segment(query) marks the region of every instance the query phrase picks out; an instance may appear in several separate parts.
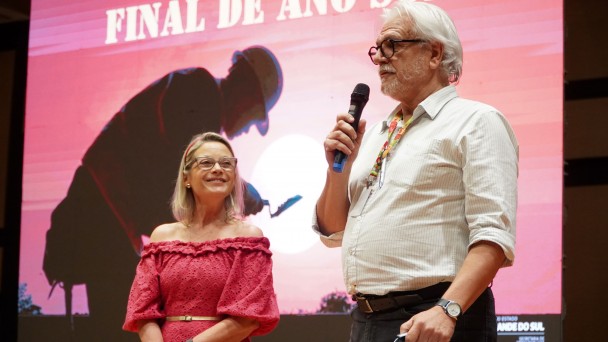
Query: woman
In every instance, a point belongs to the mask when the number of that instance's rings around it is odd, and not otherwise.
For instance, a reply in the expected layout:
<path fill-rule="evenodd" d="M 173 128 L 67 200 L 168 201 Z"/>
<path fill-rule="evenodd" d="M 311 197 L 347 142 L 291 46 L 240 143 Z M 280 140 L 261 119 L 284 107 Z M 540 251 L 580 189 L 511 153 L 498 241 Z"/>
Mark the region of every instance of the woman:
<path fill-rule="evenodd" d="M 173 213 L 177 222 L 161 225 L 154 230 L 150 238 L 150 243 L 144 247 L 130 294 L 126 318 L 123 329 L 139 333 L 142 341 L 182 342 L 187 341 L 249 341 L 250 336 L 269 333 L 278 324 L 279 314 L 272 283 L 272 266 L 268 240 L 259 228 L 243 221 L 241 216 L 242 202 L 242 185 L 237 168 L 237 160 L 228 141 L 216 133 L 204 133 L 194 137 L 186 149 L 181 161 L 172 202 Z"/>

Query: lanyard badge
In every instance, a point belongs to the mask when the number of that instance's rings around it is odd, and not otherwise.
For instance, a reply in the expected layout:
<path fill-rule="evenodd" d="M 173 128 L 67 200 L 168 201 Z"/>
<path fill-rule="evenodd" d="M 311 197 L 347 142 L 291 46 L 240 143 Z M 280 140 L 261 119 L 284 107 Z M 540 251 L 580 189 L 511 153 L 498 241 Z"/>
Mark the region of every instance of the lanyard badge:
<path fill-rule="evenodd" d="M 395 114 L 388 128 L 388 135 L 387 140 L 383 145 L 368 176 L 367 187 L 371 186 L 378 177 L 378 187 L 381 188 L 385 180 L 385 174 L 387 167 L 387 161 L 392 149 L 396 146 L 411 123 L 414 117 L 410 117 L 397 131 L 398 122 L 403 120 L 403 116 L 401 110 Z M 393 137 L 394 131 L 398 132 Z"/>

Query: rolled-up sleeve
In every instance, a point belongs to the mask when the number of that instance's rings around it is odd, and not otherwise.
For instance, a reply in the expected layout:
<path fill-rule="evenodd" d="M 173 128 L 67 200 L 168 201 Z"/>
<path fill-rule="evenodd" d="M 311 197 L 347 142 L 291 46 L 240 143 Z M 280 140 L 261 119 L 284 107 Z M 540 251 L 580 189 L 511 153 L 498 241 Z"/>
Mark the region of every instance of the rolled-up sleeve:
<path fill-rule="evenodd" d="M 337 232 L 330 235 L 324 235 L 320 230 L 318 222 L 318 218 L 316 212 L 316 207 L 313 211 L 312 224 L 312 230 L 319 236 L 322 243 L 326 246 L 332 248 L 341 247 L 344 231 Z"/>
<path fill-rule="evenodd" d="M 470 231 L 469 242 L 469 247 L 478 242 L 483 241 L 493 242 L 501 247 L 506 257 L 505 266 L 509 266 L 513 264 L 515 256 L 515 243 L 517 195 L 518 161 L 518 143 L 512 130 L 504 117 L 498 112 L 492 111 L 477 116 L 470 122 L 469 129 L 460 142 L 461 151 L 464 158 L 463 179 L 465 190 L 465 213 Z"/>

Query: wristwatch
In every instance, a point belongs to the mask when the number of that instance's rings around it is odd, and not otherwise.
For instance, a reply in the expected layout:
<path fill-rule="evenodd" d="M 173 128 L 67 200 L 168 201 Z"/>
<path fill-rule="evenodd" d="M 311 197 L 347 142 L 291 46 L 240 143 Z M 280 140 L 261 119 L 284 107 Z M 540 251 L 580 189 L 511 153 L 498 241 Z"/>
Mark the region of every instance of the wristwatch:
<path fill-rule="evenodd" d="M 457 320 L 461 315 L 462 314 L 462 310 L 461 306 L 457 303 L 453 301 L 441 298 L 436 304 L 438 306 L 442 307 L 444 311 L 448 316 L 453 318 Z"/>

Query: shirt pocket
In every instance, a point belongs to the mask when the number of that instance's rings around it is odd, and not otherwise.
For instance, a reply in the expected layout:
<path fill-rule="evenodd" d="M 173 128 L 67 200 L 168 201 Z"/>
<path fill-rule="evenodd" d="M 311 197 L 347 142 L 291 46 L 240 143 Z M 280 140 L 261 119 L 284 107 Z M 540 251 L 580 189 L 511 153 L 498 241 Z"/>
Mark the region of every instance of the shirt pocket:
<path fill-rule="evenodd" d="M 447 140 L 432 139 L 430 143 L 418 142 L 409 142 L 399 147 L 395 154 L 389 160 L 387 172 L 387 181 L 395 185 L 400 188 L 425 187 L 430 185 L 437 186 L 437 182 L 444 182 L 453 183 L 461 173 L 459 165 L 457 149 Z"/>

